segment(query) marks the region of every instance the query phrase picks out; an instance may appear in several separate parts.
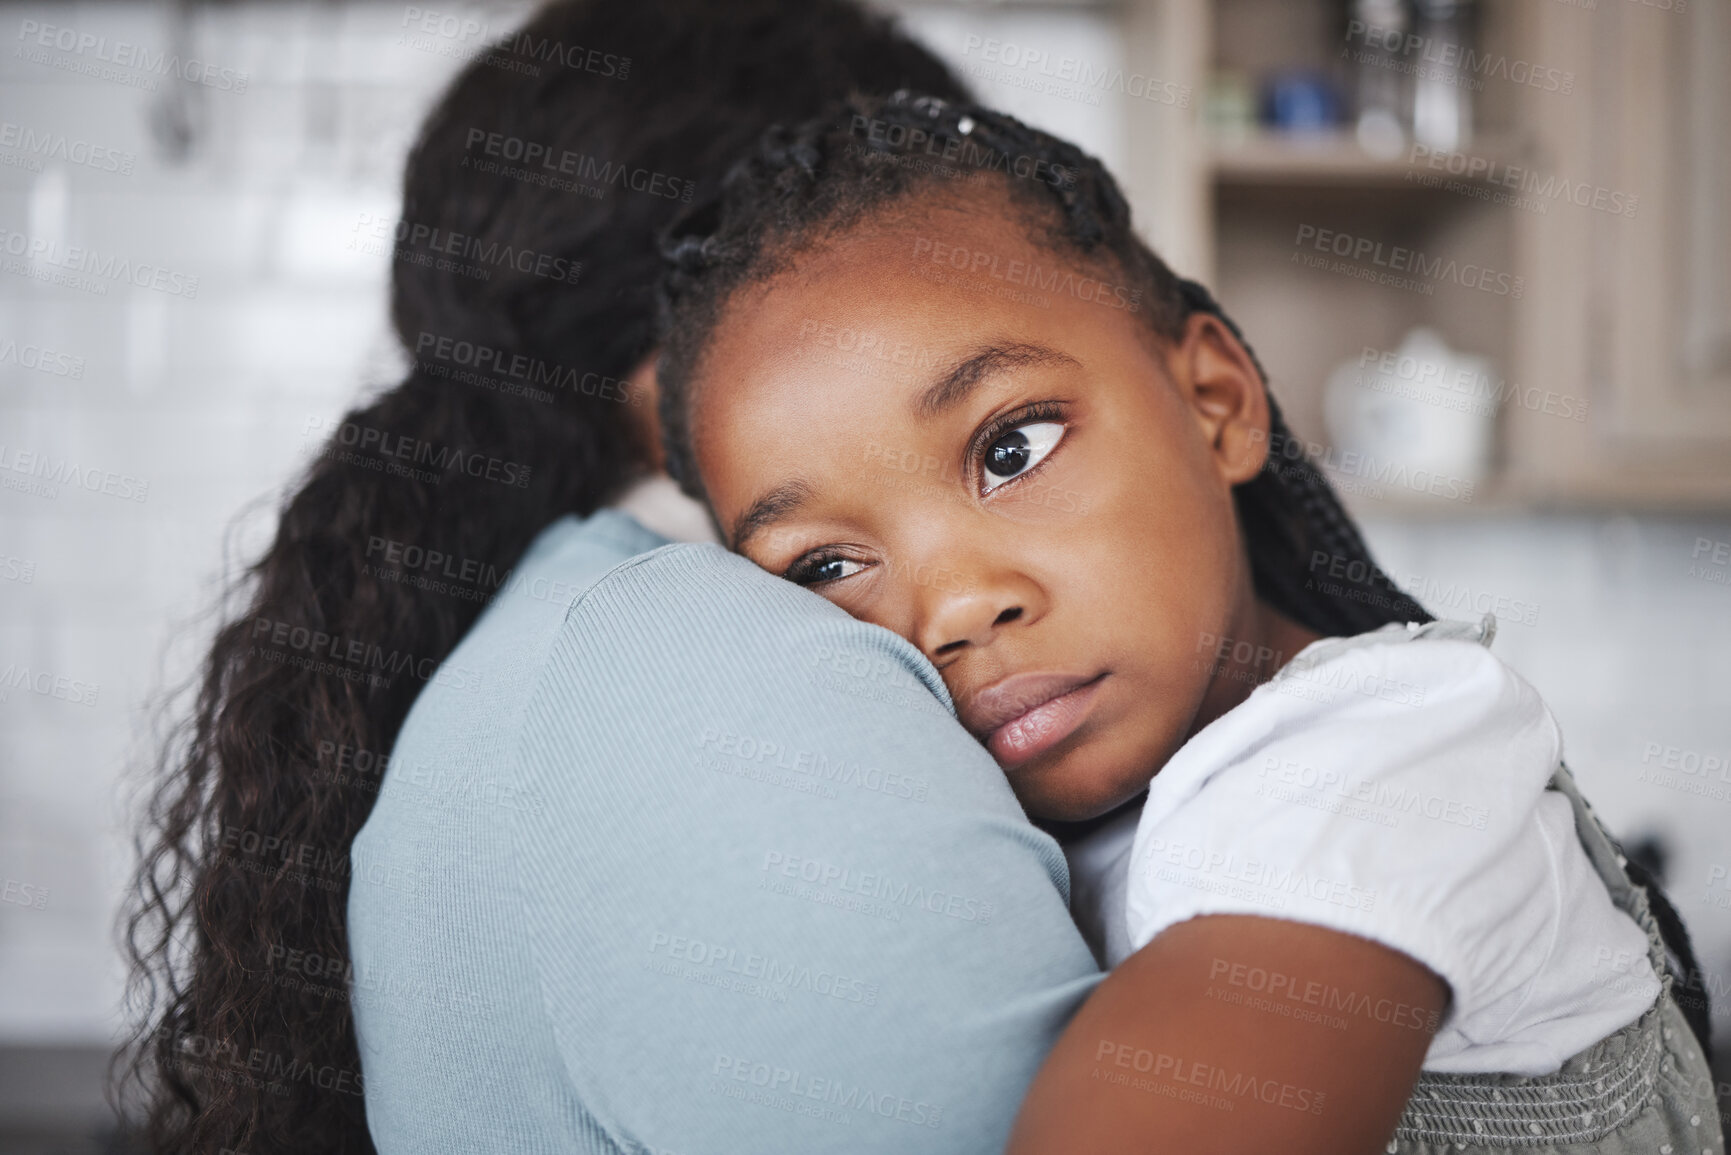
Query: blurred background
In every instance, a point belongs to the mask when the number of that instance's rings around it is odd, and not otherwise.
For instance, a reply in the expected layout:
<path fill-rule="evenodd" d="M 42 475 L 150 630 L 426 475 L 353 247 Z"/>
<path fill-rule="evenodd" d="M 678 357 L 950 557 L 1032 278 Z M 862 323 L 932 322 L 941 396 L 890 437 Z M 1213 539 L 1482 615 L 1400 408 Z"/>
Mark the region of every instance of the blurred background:
<path fill-rule="evenodd" d="M 1122 177 L 1146 235 L 1179 271 L 1209 282 L 1254 343 L 1298 437 L 1342 488 L 1390 576 L 1443 617 L 1499 616 L 1496 651 L 1538 687 L 1562 723 L 1570 765 L 1612 830 L 1660 871 L 1697 941 L 1721 1039 L 1731 1035 L 1731 190 L 1731 5 L 1725 0 L 1051 0 L 895 7 L 913 31 L 964 74 L 981 99 L 1083 143 Z M 530 10 L 526 4 L 0 3 L 0 1093 L 0 1151 L 102 1150 L 101 1081 L 122 989 L 113 920 L 131 857 L 128 815 L 152 747 L 150 701 L 185 678 L 202 649 L 221 576 L 253 557 L 272 529 L 277 500 L 346 407 L 402 369 L 384 318 L 387 248 L 402 159 L 423 109 L 459 65 Z M 1312 577 L 1352 589 L 1367 577 L 1318 557 Z M 199 62 L 194 81 L 155 64 L 164 57 Z"/>

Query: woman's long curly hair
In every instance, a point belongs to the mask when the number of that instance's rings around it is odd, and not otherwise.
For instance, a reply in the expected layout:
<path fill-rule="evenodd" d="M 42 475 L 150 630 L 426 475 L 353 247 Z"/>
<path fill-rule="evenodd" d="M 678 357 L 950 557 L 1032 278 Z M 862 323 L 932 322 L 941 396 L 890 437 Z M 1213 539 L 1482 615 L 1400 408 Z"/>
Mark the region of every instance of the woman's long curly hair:
<path fill-rule="evenodd" d="M 228 592 L 222 624 L 199 674 L 169 711 L 178 720 L 159 757 L 139 845 L 139 866 L 122 926 L 133 1033 L 116 1057 L 112 1093 L 153 1152 L 370 1152 L 355 1032 L 344 991 L 348 849 L 374 803 L 378 772 L 422 683 L 461 638 L 536 534 L 561 515 L 590 513 L 648 470 L 653 453 L 620 383 L 655 348 L 656 233 L 679 211 L 689 183 L 706 193 L 770 123 L 804 119 L 849 93 L 912 86 L 959 95 L 958 83 L 929 53 L 845 0 L 572 0 L 551 5 L 462 71 L 428 117 L 408 159 L 392 280 L 392 324 L 415 363 L 397 386 L 350 411 L 282 508 L 274 541 Z M 533 255 L 490 263 L 490 272 L 415 261 L 416 248 Z M 458 597 L 414 569 L 437 556 L 486 574 Z M 290 950 L 315 960 L 329 983 L 302 987 L 282 963 Z M 384 470 L 406 445 L 433 470 Z M 315 652 L 360 642 L 361 667 Z M 525 377 L 551 399 L 520 395 Z"/>
<path fill-rule="evenodd" d="M 1073 145 L 988 109 L 955 102 L 948 93 L 897 92 L 886 98 L 867 97 L 796 127 L 775 127 L 735 167 L 715 196 L 685 212 L 663 236 L 662 323 L 668 334 L 659 366 L 661 421 L 669 469 L 693 497 L 706 499 L 690 445 L 691 384 L 732 293 L 771 276 L 804 249 L 847 230 L 863 218 L 921 193 L 950 196 L 974 186 L 1006 192 L 1035 235 L 1056 254 L 1117 279 L 1137 296 L 1138 313 L 1161 339 L 1176 340 L 1189 317 L 1200 312 L 1218 317 L 1249 350 L 1241 332 L 1202 285 L 1180 278 L 1136 235 L 1125 198 L 1104 165 Z M 1234 502 L 1257 594 L 1280 612 L 1324 635 L 1352 635 L 1390 623 L 1431 620 L 1431 615 L 1377 567 L 1356 525 L 1301 442 L 1292 436 L 1271 394 L 1268 461 L 1257 477 L 1234 488 Z M 1651 875 L 1631 859 L 1626 870 L 1646 890 L 1668 950 L 1684 1016 L 1710 1055 L 1710 1019 L 1697 961 L 1682 921 Z M 1089 823 L 1045 824 L 1053 833 L 1076 832 Z"/>

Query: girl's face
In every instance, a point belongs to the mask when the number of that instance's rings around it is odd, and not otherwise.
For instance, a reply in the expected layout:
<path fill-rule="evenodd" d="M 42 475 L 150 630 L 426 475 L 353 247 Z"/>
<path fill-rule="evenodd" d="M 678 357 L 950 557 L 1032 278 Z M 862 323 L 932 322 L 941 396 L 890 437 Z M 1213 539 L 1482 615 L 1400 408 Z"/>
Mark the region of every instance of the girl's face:
<path fill-rule="evenodd" d="M 888 628 L 917 645 L 942 673 L 964 725 L 987 745 L 1030 815 L 1072 820 L 1094 816 L 1136 795 L 1192 731 L 1243 698 L 1249 683 L 1215 669 L 1221 639 L 1264 643 L 1278 627 L 1253 598 L 1230 495 L 1233 484 L 1256 476 L 1267 438 L 1267 399 L 1245 351 L 1216 320 L 1194 317 L 1177 343 L 1155 338 L 1116 277 L 1035 245 L 1006 198 L 980 198 L 968 205 L 927 205 L 870 220 L 731 297 L 692 385 L 692 435 L 697 464 L 728 543 L 767 570 L 807 586 L 855 616 Z"/>

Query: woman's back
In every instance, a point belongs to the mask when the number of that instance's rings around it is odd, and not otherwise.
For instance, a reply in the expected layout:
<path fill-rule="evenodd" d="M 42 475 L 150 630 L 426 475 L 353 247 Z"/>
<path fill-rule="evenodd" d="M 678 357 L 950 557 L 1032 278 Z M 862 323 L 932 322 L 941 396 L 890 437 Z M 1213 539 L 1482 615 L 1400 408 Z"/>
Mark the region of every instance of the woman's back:
<path fill-rule="evenodd" d="M 374 810 L 354 845 L 349 924 L 369 1126 L 381 1151 L 647 1151 L 956 1152 L 1001 1150 L 1022 1095 L 1052 1040 L 1100 976 L 1067 911 L 1067 878 L 1057 844 L 1027 823 L 992 759 L 954 721 L 936 672 L 901 640 L 713 546 L 669 545 L 620 513 L 554 524 L 413 706 Z"/>
<path fill-rule="evenodd" d="M 547 1024 L 540 982 L 522 932 L 526 914 L 514 849 L 512 811 L 535 814 L 544 804 L 514 779 L 513 747 L 533 687 L 574 594 L 624 559 L 665 542 L 622 515 L 603 511 L 585 523 L 566 517 L 543 533 L 484 614 L 423 690 L 402 729 L 370 818 L 354 842 L 349 910 L 352 957 L 352 1004 L 361 1046 L 370 1127 L 381 1150 L 609 1150 L 576 1100 Z"/>
<path fill-rule="evenodd" d="M 712 186 L 770 123 L 800 119 L 851 90 L 959 90 L 944 65 L 881 19 L 844 0 L 553 0 L 463 68 L 420 127 L 405 168 L 401 227 L 461 235 L 490 251 L 538 254 L 536 262 L 503 263 L 478 280 L 463 262 L 399 260 L 392 265 L 391 322 L 409 364 L 401 381 L 356 403 L 284 502 L 275 540 L 235 584 L 185 718 L 161 750 L 125 932 L 135 1027 L 117 1072 L 116 1098 L 135 1102 L 152 1151 L 367 1152 L 371 1149 L 355 1075 L 361 1057 L 348 1003 L 328 990 L 350 958 L 343 887 L 310 887 L 302 873 L 227 853 L 220 832 L 234 830 L 341 862 L 368 818 L 376 793 L 345 764 L 391 751 L 417 693 L 427 690 L 416 726 L 475 697 L 457 691 L 454 659 L 434 687 L 421 680 L 465 638 L 481 607 L 482 585 L 452 588 L 425 571 L 379 572 L 380 551 L 411 548 L 500 572 L 517 565 L 535 536 L 562 516 L 591 514 L 657 465 L 653 423 L 622 387 L 655 351 L 656 234 L 686 205 L 644 179 L 593 200 L 473 163 L 496 136 L 531 142 L 555 156 L 586 156 L 616 172 L 675 177 L 678 189 Z M 339 638 L 414 668 L 385 675 L 258 642 L 261 621 L 293 637 Z M 450 468 L 408 476 L 345 441 L 358 427 L 390 444 L 441 447 Z M 214 1048 L 235 1056 L 262 1056 L 294 1078 L 280 1085 L 187 1061 Z M 358 880 L 361 906 L 377 895 L 384 910 L 412 911 L 415 895 Z M 495 371 L 452 373 L 451 348 L 480 350 Z M 426 836 L 428 819 L 404 801 L 389 811 L 410 837 Z M 475 689 L 485 697 L 516 667 L 503 656 Z M 442 832 L 482 822 L 455 801 Z M 489 731 L 477 709 L 451 748 Z M 583 269 L 576 281 L 544 276 L 552 261 Z M 448 877 L 479 868 L 476 858 L 453 852 Z M 508 464 L 513 473 L 463 471 L 484 457 Z M 560 64 L 525 54 L 560 45 Z M 546 389 L 522 392 L 522 368 Z"/>

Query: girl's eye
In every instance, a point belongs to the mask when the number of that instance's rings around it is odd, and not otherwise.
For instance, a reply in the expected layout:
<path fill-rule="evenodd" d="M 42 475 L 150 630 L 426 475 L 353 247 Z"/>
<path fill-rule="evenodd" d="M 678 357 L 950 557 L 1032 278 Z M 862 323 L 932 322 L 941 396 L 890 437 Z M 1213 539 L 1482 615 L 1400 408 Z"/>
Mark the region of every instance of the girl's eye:
<path fill-rule="evenodd" d="M 1064 434 L 1064 426 L 1056 422 L 1037 422 L 1020 426 L 995 440 L 988 448 L 984 457 L 985 491 L 989 492 L 1031 468 L 1045 458 L 1058 443 Z"/>
<path fill-rule="evenodd" d="M 816 585 L 853 576 L 864 568 L 863 563 L 850 559 L 833 555 L 796 563 L 785 575 L 787 579 L 801 585 Z"/>

